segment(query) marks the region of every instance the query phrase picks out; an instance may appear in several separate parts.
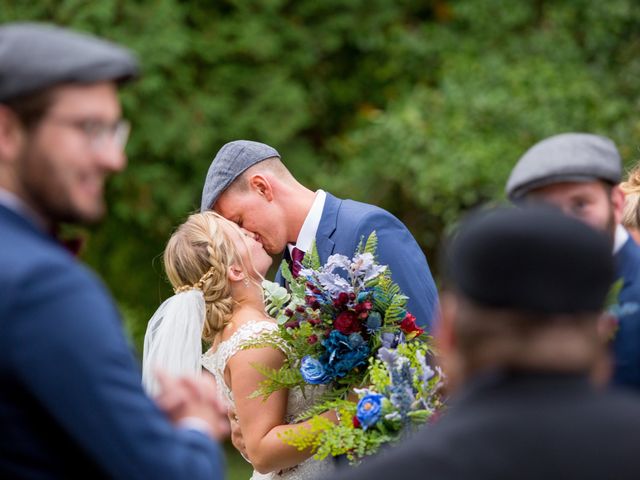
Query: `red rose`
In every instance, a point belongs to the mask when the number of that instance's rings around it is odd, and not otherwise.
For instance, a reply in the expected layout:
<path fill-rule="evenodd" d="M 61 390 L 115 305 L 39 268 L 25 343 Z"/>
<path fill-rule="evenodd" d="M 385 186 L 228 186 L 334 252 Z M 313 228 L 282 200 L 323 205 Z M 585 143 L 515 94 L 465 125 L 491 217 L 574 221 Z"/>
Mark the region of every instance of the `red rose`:
<path fill-rule="evenodd" d="M 416 319 L 412 314 L 408 313 L 407 314 L 401 323 L 400 327 L 406 335 L 415 332 L 417 336 L 421 334 L 425 331 L 414 323 Z"/>
<path fill-rule="evenodd" d="M 318 340 L 318 339 L 317 335 L 313 334 L 312 335 L 308 337 L 307 342 L 310 344 L 315 344 Z"/>
<path fill-rule="evenodd" d="M 346 335 L 353 333 L 359 332 L 361 330 L 361 326 L 357 319 L 356 314 L 351 311 L 346 311 L 339 314 L 335 320 L 333 325 L 335 329 Z"/>
<path fill-rule="evenodd" d="M 357 416 L 354 415 L 352 419 L 352 421 L 354 428 L 360 428 L 361 426 L 361 424 L 357 417 Z"/>

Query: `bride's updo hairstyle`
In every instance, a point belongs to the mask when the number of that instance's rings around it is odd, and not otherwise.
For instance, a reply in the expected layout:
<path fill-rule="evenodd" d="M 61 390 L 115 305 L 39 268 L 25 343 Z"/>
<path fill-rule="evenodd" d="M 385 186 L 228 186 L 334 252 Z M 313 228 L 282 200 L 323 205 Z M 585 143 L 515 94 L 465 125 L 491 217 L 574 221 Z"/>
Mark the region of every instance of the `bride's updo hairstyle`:
<path fill-rule="evenodd" d="M 204 342 L 213 343 L 216 337 L 229 322 L 232 314 L 235 303 L 231 294 L 231 284 L 228 278 L 228 270 L 234 263 L 242 266 L 243 271 L 247 271 L 233 241 L 224 225 L 236 231 L 242 239 L 244 235 L 237 225 L 212 211 L 207 211 L 191 215 L 175 232 L 169 240 L 164 253 L 164 262 L 166 274 L 176 293 L 191 289 L 200 289 L 203 293 L 206 306 L 206 317 L 202 333 Z"/>

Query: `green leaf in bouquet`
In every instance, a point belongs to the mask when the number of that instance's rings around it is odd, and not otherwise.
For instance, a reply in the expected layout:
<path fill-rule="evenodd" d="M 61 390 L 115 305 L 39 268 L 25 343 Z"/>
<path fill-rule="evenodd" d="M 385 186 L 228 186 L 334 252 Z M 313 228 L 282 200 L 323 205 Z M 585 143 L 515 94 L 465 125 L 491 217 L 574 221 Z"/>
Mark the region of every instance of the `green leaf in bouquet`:
<path fill-rule="evenodd" d="M 302 262 L 302 267 L 309 268 L 315 270 L 321 270 L 321 264 L 319 256 L 317 250 L 315 240 L 314 240 L 309 251 L 305 253 Z"/>
<path fill-rule="evenodd" d="M 385 312 L 391 303 L 394 297 L 400 294 L 400 289 L 398 285 L 393 282 L 389 276 L 385 274 L 380 278 L 376 287 L 374 287 L 374 305 L 377 311 Z"/>
<path fill-rule="evenodd" d="M 407 297 L 399 294 L 394 296 L 390 304 L 385 312 L 383 323 L 385 325 L 395 325 L 402 321 L 406 315 L 406 309 Z"/>
<path fill-rule="evenodd" d="M 624 283 L 624 278 L 619 278 L 613 283 L 608 292 L 606 297 L 605 304 L 605 309 L 609 309 L 619 303 L 618 299 L 619 295 Z"/>
<path fill-rule="evenodd" d="M 433 412 L 432 411 L 421 409 L 423 410 L 415 410 L 408 412 L 408 415 L 411 420 L 417 423 L 423 424 L 424 423 L 432 416 Z"/>
<path fill-rule="evenodd" d="M 375 259 L 377 249 L 378 241 L 376 231 L 372 231 L 368 238 L 364 247 L 364 252 L 372 254 Z"/>
<path fill-rule="evenodd" d="M 284 366 L 278 369 L 274 369 L 260 364 L 253 363 L 252 366 L 265 377 L 265 380 L 261 381 L 257 390 L 252 393 L 249 398 L 262 398 L 266 401 L 271 394 L 282 389 L 292 389 L 305 384 L 299 370 L 300 369 Z"/>
<path fill-rule="evenodd" d="M 299 428 L 286 430 L 277 436 L 285 443 L 292 446 L 301 451 L 310 448 L 314 452 L 318 447 L 318 440 L 322 437 L 322 433 L 332 430 L 335 426 L 331 420 L 321 416 L 315 416 L 309 421 L 308 428 Z"/>
<path fill-rule="evenodd" d="M 283 260 L 280 267 L 281 274 L 286 281 L 291 292 L 292 298 L 296 299 L 300 299 L 304 298 L 305 290 L 305 286 L 304 282 L 300 282 L 294 278 L 290 270 L 287 260 Z"/>
<path fill-rule="evenodd" d="M 382 361 L 378 359 L 370 358 L 369 376 L 370 376 L 371 385 L 373 389 L 379 392 L 383 392 L 391 383 L 390 377 L 387 369 L 385 365 Z"/>
<path fill-rule="evenodd" d="M 349 402 L 344 398 L 349 390 L 347 387 L 342 389 L 327 389 L 313 405 L 296 417 L 295 422 L 300 422 L 321 414 L 332 409 L 343 409 L 347 406 L 344 402 Z M 355 412 L 356 403 L 350 402 L 353 406 L 352 417 Z"/>
<path fill-rule="evenodd" d="M 264 280 L 262 283 L 263 293 L 264 291 L 265 310 L 271 317 L 275 318 L 278 323 L 282 323 L 282 320 L 287 318 L 284 314 L 285 307 L 291 299 L 291 296 L 285 288 L 274 282 Z"/>

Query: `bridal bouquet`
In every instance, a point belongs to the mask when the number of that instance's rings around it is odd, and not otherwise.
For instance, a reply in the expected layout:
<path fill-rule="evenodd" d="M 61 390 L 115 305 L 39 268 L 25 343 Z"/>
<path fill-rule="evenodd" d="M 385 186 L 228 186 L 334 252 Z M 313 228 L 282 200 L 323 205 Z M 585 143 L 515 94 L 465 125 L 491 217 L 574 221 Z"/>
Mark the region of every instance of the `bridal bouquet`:
<path fill-rule="evenodd" d="M 271 282 L 263 282 L 267 312 L 276 319 L 280 327 L 277 332 L 265 334 L 253 342 L 252 346 L 275 346 L 287 352 L 285 364 L 277 370 L 255 365 L 267 377 L 253 395 L 267 397 L 276 390 L 298 388 L 304 392 L 311 385 L 323 385 L 325 393 L 313 407 L 297 420 L 311 419 L 311 428 L 296 433 L 292 429 L 283 435 L 282 440 L 300 449 L 312 448 L 317 459 L 345 454 L 353 462 L 378 450 L 383 444 L 397 440 L 414 426 L 425 423 L 441 405 L 438 394 L 442 379 L 441 370 L 430 368 L 425 358 L 432 352 L 428 337 L 417 324 L 414 316 L 406 310 L 407 298 L 392 281 L 387 267 L 378 264 L 375 259 L 377 238 L 374 231 L 366 242 L 360 245 L 352 260 L 342 255 L 332 255 L 325 265 L 321 265 L 314 247 L 305 257 L 298 278 L 293 278 L 285 261 L 282 265 L 282 274 L 289 284 L 290 291 Z M 340 417 L 338 426 L 318 414 L 334 408 Z"/>

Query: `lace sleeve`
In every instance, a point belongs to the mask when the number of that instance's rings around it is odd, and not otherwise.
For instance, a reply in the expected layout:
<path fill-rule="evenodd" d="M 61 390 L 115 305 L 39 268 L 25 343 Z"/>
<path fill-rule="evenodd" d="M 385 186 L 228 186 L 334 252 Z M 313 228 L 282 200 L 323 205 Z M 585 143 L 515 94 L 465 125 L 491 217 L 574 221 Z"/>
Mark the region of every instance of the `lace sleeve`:
<path fill-rule="evenodd" d="M 277 342 L 278 327 L 274 322 L 264 321 L 250 321 L 240 326 L 230 338 L 220 343 L 214 352 L 208 351 L 202 357 L 202 366 L 208 370 L 214 375 L 219 389 L 221 389 L 227 399 L 234 404 L 232 395 L 224 380 L 224 372 L 229 359 L 234 355 L 245 348 L 252 345 L 258 338 L 262 334 L 275 334 L 270 336 L 270 340 L 274 340 L 274 344 L 278 346 L 286 355 L 286 350 L 284 342 Z"/>

